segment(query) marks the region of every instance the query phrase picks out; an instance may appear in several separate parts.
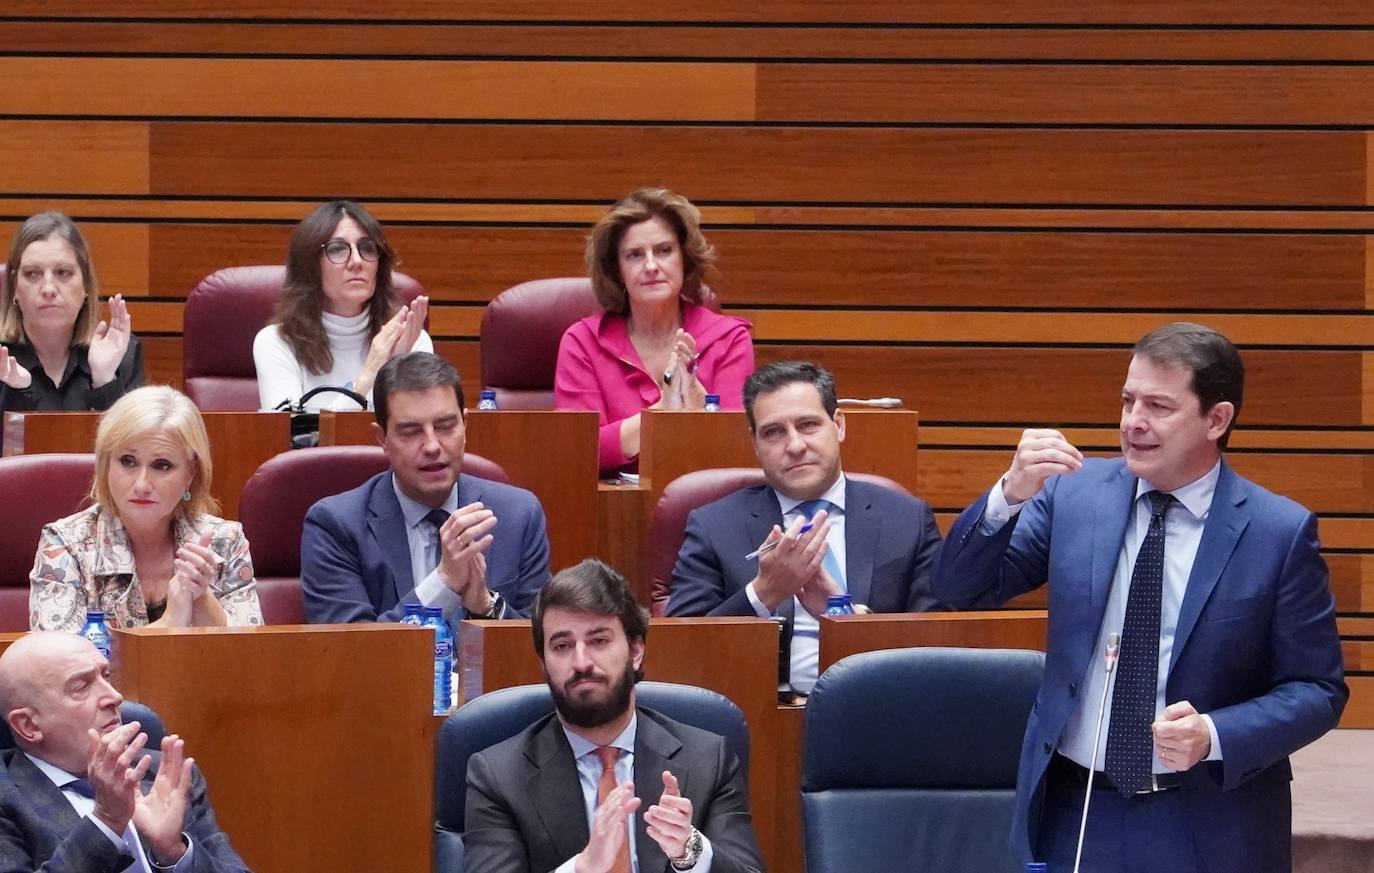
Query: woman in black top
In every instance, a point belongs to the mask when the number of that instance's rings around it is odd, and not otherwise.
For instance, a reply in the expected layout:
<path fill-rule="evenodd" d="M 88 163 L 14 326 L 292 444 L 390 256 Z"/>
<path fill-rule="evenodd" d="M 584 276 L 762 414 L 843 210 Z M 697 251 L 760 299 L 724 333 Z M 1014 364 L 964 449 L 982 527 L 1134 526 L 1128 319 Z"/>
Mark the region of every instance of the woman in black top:
<path fill-rule="evenodd" d="M 132 334 L 127 306 L 118 294 L 109 301 L 110 322 L 100 321 L 98 287 L 86 240 L 72 220 L 57 212 L 44 212 L 29 218 L 18 231 L 7 259 L 0 305 L 0 412 L 26 410 L 105 411 L 123 394 L 144 383 L 144 370 L 139 342 Z"/>

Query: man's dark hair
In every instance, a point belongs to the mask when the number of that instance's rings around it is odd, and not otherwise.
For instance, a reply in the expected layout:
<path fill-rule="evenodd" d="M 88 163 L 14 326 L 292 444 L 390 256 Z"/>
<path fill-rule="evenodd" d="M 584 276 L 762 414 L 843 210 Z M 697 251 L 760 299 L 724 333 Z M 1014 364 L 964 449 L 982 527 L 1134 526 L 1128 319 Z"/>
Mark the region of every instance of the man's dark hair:
<path fill-rule="evenodd" d="M 834 376 L 827 370 L 808 362 L 794 361 L 782 361 L 766 365 L 755 370 L 746 381 L 743 391 L 743 401 L 749 428 L 752 433 L 755 429 L 754 404 L 758 394 L 770 393 L 797 382 L 811 384 L 818 392 L 827 415 L 833 418 L 838 407 Z"/>
<path fill-rule="evenodd" d="M 539 591 L 532 614 L 532 629 L 535 651 L 541 662 L 544 658 L 544 615 L 548 609 L 557 608 L 603 615 L 613 615 L 619 619 L 628 642 L 645 641 L 649 630 L 649 613 L 637 600 L 623 575 L 602 561 L 590 558 L 559 572 Z M 635 673 L 636 682 L 644 677 L 641 667 Z"/>
<path fill-rule="evenodd" d="M 374 414 L 378 425 L 385 433 L 389 416 L 388 399 L 391 394 L 398 391 L 424 391 L 437 386 L 453 386 L 461 415 L 465 404 L 464 394 L 459 375 L 455 367 L 441 356 L 427 352 L 411 352 L 391 359 L 379 370 L 374 382 L 373 391 Z"/>
<path fill-rule="evenodd" d="M 1192 374 L 1192 389 L 1199 399 L 1202 413 L 1206 414 L 1220 402 L 1230 402 L 1235 410 L 1230 424 L 1218 442 L 1220 448 L 1226 448 L 1231 432 L 1239 418 L 1244 392 L 1244 367 L 1239 352 L 1229 340 L 1215 329 L 1195 323 L 1177 322 L 1163 326 L 1142 337 L 1134 346 L 1134 354 L 1145 358 L 1158 365 L 1187 368 Z"/>

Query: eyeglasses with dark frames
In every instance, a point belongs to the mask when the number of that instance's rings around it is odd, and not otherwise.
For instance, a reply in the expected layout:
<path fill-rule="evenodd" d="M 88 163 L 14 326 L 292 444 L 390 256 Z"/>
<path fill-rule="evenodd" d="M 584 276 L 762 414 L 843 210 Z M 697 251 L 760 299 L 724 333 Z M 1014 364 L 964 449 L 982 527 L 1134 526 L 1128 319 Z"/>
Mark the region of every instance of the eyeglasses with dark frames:
<path fill-rule="evenodd" d="M 333 239 L 321 245 L 327 259 L 333 264 L 343 264 L 348 260 L 350 253 L 356 251 L 357 255 L 362 261 L 375 262 L 379 259 L 379 248 L 376 242 L 366 237 L 357 241 L 356 246 L 348 241 L 340 238 Z"/>

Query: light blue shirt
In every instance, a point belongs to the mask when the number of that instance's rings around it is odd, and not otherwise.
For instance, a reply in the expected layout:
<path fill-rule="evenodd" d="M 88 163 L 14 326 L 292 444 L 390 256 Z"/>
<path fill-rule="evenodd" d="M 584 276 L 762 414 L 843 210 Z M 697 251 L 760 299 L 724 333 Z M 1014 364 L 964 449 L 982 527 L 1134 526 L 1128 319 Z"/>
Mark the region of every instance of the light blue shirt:
<path fill-rule="evenodd" d="M 600 747 L 571 730 L 565 725 L 561 725 L 572 750 L 582 791 L 589 834 L 598 803 L 597 794 L 602 771 L 601 762 L 595 751 Z M 637 733 L 637 710 L 623 731 L 608 745 L 621 751 L 615 766 L 616 783 L 621 784 L 634 781 L 634 746 Z M 635 815 L 644 813 L 642 808 L 636 813 L 628 815 L 626 822 L 632 872 L 638 873 L 639 868 L 635 832 Z M 695 866 L 689 869 L 695 873 L 709 873 L 713 855 L 710 841 L 703 834 L 703 850 Z M 556 868 L 555 873 L 573 873 L 580 852 Z"/>
<path fill-rule="evenodd" d="M 437 530 L 426 518 L 431 508 L 419 503 L 402 492 L 393 475 L 392 484 L 405 521 L 415 594 L 421 605 L 441 607 L 446 618 L 452 618 L 456 611 L 461 619 L 462 600 L 438 577 L 439 549 Z M 457 483 L 439 508 L 451 514 L 458 508 Z"/>
<path fill-rule="evenodd" d="M 128 870 L 169 871 L 183 873 L 192 869 L 194 843 L 184 831 L 182 836 L 188 846 L 179 861 L 172 867 L 165 867 L 154 864 L 146 854 L 131 822 L 126 831 L 127 836 L 117 834 L 93 814 L 95 800 L 66 787 L 81 778 L 35 756 L 25 753 L 29 760 L 48 778 L 57 786 L 79 816 L 90 819 L 117 847 L 130 851 L 134 857 L 134 862 Z"/>
<path fill-rule="evenodd" d="M 794 597 L 794 613 L 791 643 L 790 684 L 792 690 L 800 694 L 809 694 L 817 682 L 819 657 L 819 620 L 804 607 L 799 598 Z M 821 498 L 829 501 L 836 507 L 828 516 L 830 527 L 827 537 L 827 546 L 841 568 L 847 567 L 845 541 L 845 506 L 846 478 L 842 473 Z M 797 506 L 806 501 L 789 498 L 774 490 L 784 520 L 784 528 L 795 519 Z M 746 587 L 746 594 L 757 615 L 763 619 L 775 615 L 759 600 L 752 581 Z"/>
<path fill-rule="evenodd" d="M 1132 574 L 1138 553 L 1148 531 L 1152 508 L 1146 494 L 1157 489 L 1144 479 L 1138 481 L 1131 519 L 1126 528 L 1095 649 L 1058 747 L 1060 753 L 1086 768 L 1093 767 L 1093 743 L 1106 675 L 1104 665 L 1107 637 L 1122 632 Z M 1171 492 L 1176 501 L 1166 511 L 1164 562 L 1156 700 L 1156 714 L 1165 708 L 1166 688 L 1179 612 L 1213 499 L 1221 468 L 1220 460 L 1206 475 Z M 979 530 L 986 534 L 993 534 L 1025 505 L 1008 505 L 999 481 L 990 492 Z M 1097 750 L 1095 770 L 1103 767 L 1111 709 L 1111 691 L 1109 687 Z M 1211 749 L 1205 760 L 1222 760 L 1221 747 L 1212 717 L 1202 714 L 1211 735 Z M 1155 755 L 1153 759 L 1153 773 L 1174 773 Z"/>

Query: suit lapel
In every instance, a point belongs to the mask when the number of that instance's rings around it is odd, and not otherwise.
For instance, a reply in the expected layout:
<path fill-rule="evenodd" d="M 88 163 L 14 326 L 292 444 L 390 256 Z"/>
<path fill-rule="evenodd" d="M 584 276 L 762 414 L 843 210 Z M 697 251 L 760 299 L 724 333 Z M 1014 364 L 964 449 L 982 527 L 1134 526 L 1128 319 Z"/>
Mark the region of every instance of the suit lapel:
<path fill-rule="evenodd" d="M 770 486 L 764 486 L 757 492 L 750 507 L 750 518 L 748 522 L 748 541 L 751 545 L 751 550 L 762 544 L 774 525 L 781 526 L 783 520 L 776 493 Z M 790 637 L 792 622 L 794 615 L 794 598 L 786 598 L 778 606 L 777 613 L 786 619 L 790 648 Z"/>
<path fill-rule="evenodd" d="M 389 473 L 376 482 L 369 499 L 369 531 L 385 557 L 391 573 L 395 604 L 401 602 L 402 598 L 415 587 L 405 520 L 393 487 L 393 474 Z"/>
<path fill-rule="evenodd" d="M 78 828 L 81 819 L 60 789 L 21 752 L 15 749 L 10 755 L 8 767 L 9 776 L 24 798 L 31 803 L 35 812 L 44 819 L 49 829 L 58 841 Z"/>
<path fill-rule="evenodd" d="M 1100 627 L 1118 563 L 1126 528 L 1132 516 L 1138 479 L 1128 473 L 1123 463 L 1114 478 L 1108 481 L 1100 491 L 1093 515 L 1093 538 L 1090 612 L 1093 619 L 1092 628 Z"/>
<path fill-rule="evenodd" d="M 1245 499 L 1239 478 L 1223 460 L 1216 488 L 1198 549 L 1180 607 L 1175 633 L 1170 666 L 1177 661 L 1206 603 L 1217 584 L 1249 520 L 1241 507 Z"/>
<path fill-rule="evenodd" d="M 533 803 L 560 858 L 569 858 L 583 850 L 589 838 L 584 800 L 576 766 L 568 741 L 557 718 L 551 716 L 543 728 L 532 737 L 524 752 L 531 766 L 527 787 Z"/>
<path fill-rule="evenodd" d="M 845 536 L 846 555 L 845 562 L 846 588 L 854 604 L 867 604 L 870 599 L 874 557 L 877 553 L 877 547 L 880 531 L 879 519 L 875 517 L 871 502 L 859 493 L 854 482 L 846 479 Z"/>
<path fill-rule="evenodd" d="M 668 860 L 661 848 L 647 833 L 643 812 L 659 800 L 663 789 L 662 774 L 664 770 L 671 770 L 678 780 L 681 794 L 686 797 L 690 788 L 687 783 L 688 773 L 682 767 L 670 768 L 670 760 L 682 747 L 681 742 L 640 709 L 638 713 L 635 747 L 634 776 L 637 796 L 641 798 L 640 810 L 635 817 L 635 844 L 641 873 L 659 873 L 667 868 Z"/>

